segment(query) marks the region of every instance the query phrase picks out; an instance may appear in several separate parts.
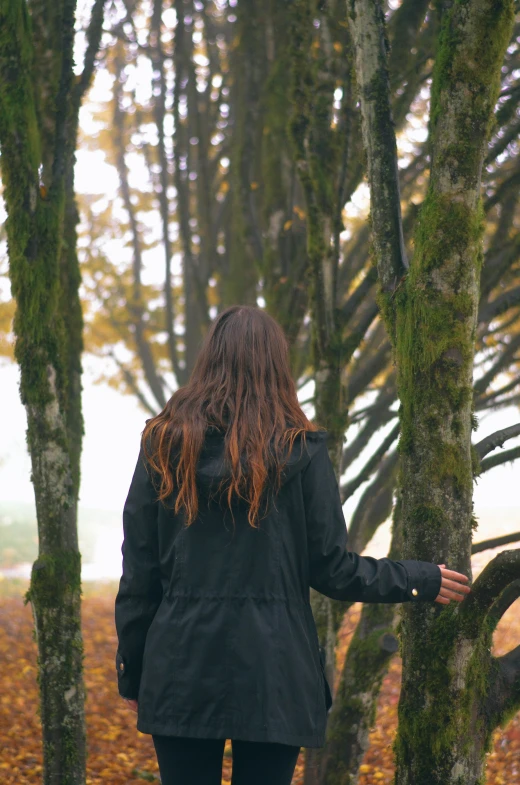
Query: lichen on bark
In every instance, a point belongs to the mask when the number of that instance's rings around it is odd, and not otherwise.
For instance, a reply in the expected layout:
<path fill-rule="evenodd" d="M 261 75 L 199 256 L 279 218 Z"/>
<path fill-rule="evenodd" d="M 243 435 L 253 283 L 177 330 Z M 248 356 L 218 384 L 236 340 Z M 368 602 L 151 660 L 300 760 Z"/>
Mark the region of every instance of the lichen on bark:
<path fill-rule="evenodd" d="M 470 439 L 473 428 L 473 364 L 482 252 L 483 216 L 480 193 L 481 168 L 498 91 L 500 68 L 511 30 L 511 2 L 456 2 L 446 16 L 434 69 L 430 122 L 431 180 L 416 228 L 414 256 L 408 276 L 395 295 L 395 349 L 401 407 L 400 482 L 403 498 L 404 556 L 440 563 L 471 576 L 471 542 L 475 520 L 473 512 L 473 458 Z M 403 656 L 403 676 L 396 744 L 396 785 L 476 785 L 482 780 L 483 760 L 494 722 L 484 711 L 493 682 L 495 664 L 489 654 L 492 630 L 485 617 L 478 626 L 468 624 L 466 608 L 421 606 L 402 606 L 400 628 Z M 483 38 L 493 21 L 493 40 L 482 55 Z"/>
<path fill-rule="evenodd" d="M 81 561 L 78 547 L 76 519 L 82 430 L 80 395 L 81 314 L 78 293 L 80 279 L 75 250 L 75 226 L 78 218 L 73 203 L 73 160 L 80 98 L 88 83 L 99 42 L 103 4 L 95 0 L 92 19 L 96 24 L 87 31 L 88 49 L 84 72 L 74 88 L 73 59 L 75 0 L 63 0 L 55 4 L 17 0 L 0 0 L 0 161 L 8 219 L 6 225 L 11 286 L 16 305 L 14 324 L 16 357 L 21 371 L 20 393 L 27 412 L 27 441 L 31 460 L 39 536 L 39 556 L 33 566 L 30 586 L 25 598 L 32 606 L 38 650 L 38 676 L 44 757 L 43 782 L 82 785 L 85 781 L 85 743 L 83 663 L 80 608 L 81 588 Z M 70 200 L 65 214 L 65 193 Z"/>

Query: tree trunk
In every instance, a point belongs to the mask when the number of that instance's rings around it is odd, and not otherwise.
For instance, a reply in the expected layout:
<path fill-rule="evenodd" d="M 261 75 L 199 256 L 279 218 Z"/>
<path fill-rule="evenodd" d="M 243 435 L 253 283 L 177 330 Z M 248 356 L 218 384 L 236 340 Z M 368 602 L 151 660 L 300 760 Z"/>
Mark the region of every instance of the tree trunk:
<path fill-rule="evenodd" d="M 307 219 L 307 251 L 309 266 L 312 355 L 315 383 L 314 403 L 316 421 L 328 429 L 330 436 L 328 443 L 331 459 L 339 479 L 343 442 L 348 420 L 343 369 L 349 358 L 337 312 L 337 279 L 339 260 L 339 245 L 338 240 L 340 221 L 338 207 L 343 191 L 343 182 L 335 176 L 334 165 L 340 149 L 331 133 L 333 97 L 335 85 L 332 64 L 333 49 L 328 18 L 322 16 L 319 37 L 315 42 L 317 57 L 310 62 L 309 51 L 313 43 L 313 19 L 318 10 L 313 0 L 298 0 L 293 4 L 291 25 L 292 85 L 293 110 L 290 123 L 290 132 L 294 150 L 294 157 L 305 200 Z M 325 672 L 332 685 L 335 665 L 335 646 L 338 629 L 348 604 L 336 602 L 311 591 L 311 603 L 320 641 L 325 650 Z M 319 785 L 323 750 L 307 749 L 305 759 L 304 785 Z"/>
<path fill-rule="evenodd" d="M 482 212 L 480 196 L 481 169 L 498 92 L 500 69 L 512 30 L 513 2 L 482 0 L 455 2 L 444 18 L 433 78 L 430 122 L 431 180 L 415 233 L 415 254 L 409 271 L 399 282 L 394 255 L 385 252 L 385 240 L 390 235 L 394 252 L 399 248 L 400 220 L 389 196 L 393 167 L 383 166 L 395 143 L 390 133 L 391 117 L 373 111 L 377 75 L 363 48 L 364 18 L 370 14 L 376 39 L 384 42 L 383 16 L 368 0 L 350 0 L 357 50 L 356 55 L 373 210 L 374 245 L 380 276 L 380 302 L 395 349 L 401 407 L 400 476 L 403 528 L 403 556 L 441 563 L 471 576 L 470 553 L 474 524 L 472 496 L 474 471 L 478 464 L 470 444 L 474 423 L 472 378 L 481 262 Z M 520 552 L 510 551 L 499 555 L 475 582 L 472 593 L 460 604 L 403 606 L 400 627 L 403 658 L 403 677 L 396 744 L 396 785 L 475 785 L 482 782 L 484 754 L 495 728 L 519 702 L 518 677 L 519 649 L 497 660 L 490 656 L 492 633 L 502 613 L 518 595 Z M 385 133 L 379 146 L 368 143 L 371 131 L 382 121 Z M 385 54 L 380 48 L 379 69 L 384 78 Z M 381 219 L 393 211 L 398 227 Z"/>
<path fill-rule="evenodd" d="M 83 663 L 80 607 L 81 589 L 81 561 L 78 547 L 76 518 L 82 431 L 80 365 L 82 320 L 78 296 L 79 272 L 75 250 L 76 211 L 73 199 L 73 154 L 80 101 L 90 79 L 101 32 L 102 2 L 95 0 L 88 32 L 84 71 L 73 87 L 73 55 L 75 2 L 67 0 L 51 7 L 43 2 L 31 2 L 32 21 L 25 0 L 0 0 L 0 133 L 2 177 L 5 188 L 10 279 L 17 306 L 14 327 L 16 337 L 15 354 L 21 373 L 20 395 L 27 411 L 27 441 L 31 459 L 39 535 L 39 556 L 34 564 L 26 600 L 32 602 L 37 644 L 45 784 L 82 785 L 85 781 L 85 741 Z"/>
<path fill-rule="evenodd" d="M 444 23 L 432 85 L 431 120 L 432 169 L 430 186 L 417 227 L 414 262 L 404 290 L 397 297 L 396 341 L 399 395 L 402 403 L 401 476 L 405 554 L 441 563 L 471 576 L 470 556 L 473 527 L 473 459 L 471 447 L 473 420 L 472 376 L 481 261 L 482 211 L 480 194 L 481 170 L 498 90 L 500 69 L 512 29 L 513 3 L 476 0 L 470 3 L 455 3 Z M 492 732 L 504 716 L 496 685 L 499 671 L 490 653 L 494 624 L 489 614 L 490 607 L 481 596 L 481 588 L 493 570 L 509 573 L 509 581 L 520 576 L 520 552 L 496 558 L 473 587 L 473 592 L 460 607 L 402 607 L 403 680 L 399 709 L 399 729 L 396 743 L 397 785 L 476 785 L 482 781 L 485 751 L 489 748 Z M 493 712 L 487 709 L 496 700 Z M 485 46 L 486 58 L 480 57 Z"/>
<path fill-rule="evenodd" d="M 379 691 L 391 659 L 398 649 L 398 641 L 395 635 L 396 607 L 392 604 L 363 604 L 360 619 L 347 651 L 337 691 L 330 714 L 327 735 L 327 742 L 321 762 L 320 782 L 324 785 L 355 785 L 358 780 L 358 772 L 368 745 L 370 728 L 375 720 Z M 399 501 L 394 508 L 392 531 L 392 542 L 389 553 L 390 558 L 399 559 L 402 546 L 402 531 L 400 515 L 401 506 Z"/>

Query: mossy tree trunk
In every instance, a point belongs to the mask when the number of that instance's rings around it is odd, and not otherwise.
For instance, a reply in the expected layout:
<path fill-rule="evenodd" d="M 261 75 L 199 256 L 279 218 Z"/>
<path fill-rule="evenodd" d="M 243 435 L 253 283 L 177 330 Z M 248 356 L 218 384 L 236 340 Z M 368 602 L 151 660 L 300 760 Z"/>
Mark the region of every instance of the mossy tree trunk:
<path fill-rule="evenodd" d="M 334 93 L 339 78 L 347 93 L 350 86 L 350 64 L 347 58 L 341 71 L 335 56 L 334 42 L 339 36 L 331 30 L 340 21 L 344 21 L 345 9 L 340 5 L 328 14 L 315 0 L 295 0 L 291 12 L 292 109 L 289 126 L 298 177 L 304 194 L 306 208 L 309 303 L 311 318 L 311 341 L 315 383 L 314 400 L 316 420 L 329 430 L 329 452 L 339 480 L 344 437 L 348 422 L 344 369 L 356 348 L 344 335 L 344 325 L 339 312 L 337 279 L 339 262 L 339 234 L 342 228 L 341 212 L 345 183 L 345 168 L 341 164 L 347 159 L 349 138 L 333 115 Z M 311 602 L 321 644 L 325 648 L 326 674 L 331 685 L 334 677 L 336 636 L 347 604 L 335 602 L 311 590 Z M 322 750 L 306 750 L 304 783 L 308 785 L 317 785 L 320 780 Z M 314 21 L 317 17 L 320 23 L 317 33 Z"/>
<path fill-rule="evenodd" d="M 83 430 L 80 393 L 82 319 L 78 296 L 79 276 L 75 246 L 77 216 L 73 196 L 73 166 L 79 104 L 90 79 L 100 38 L 103 1 L 97 0 L 93 6 L 83 73 L 74 80 L 73 59 L 75 0 L 62 0 L 58 3 L 17 0 L 0 1 L 0 125 L 1 167 L 8 218 L 6 226 L 12 291 L 17 305 L 14 328 L 16 337 L 15 355 L 21 369 L 21 397 L 27 412 L 27 440 L 30 453 L 38 522 L 39 556 L 33 567 L 30 587 L 25 599 L 32 604 L 38 650 L 38 675 L 44 758 L 43 782 L 73 785 L 85 782 L 85 746 L 83 660 L 80 607 L 81 586 L 76 514 L 79 483 L 79 460 Z"/>
<path fill-rule="evenodd" d="M 474 523 L 472 494 L 474 474 L 479 470 L 479 459 L 470 442 L 474 421 L 472 380 L 481 262 L 482 212 L 480 190 L 482 165 L 499 89 L 500 70 L 512 30 L 513 4 L 510 0 L 455 2 L 444 18 L 433 77 L 430 124 L 431 179 L 415 232 L 415 253 L 409 271 L 400 274 L 398 253 L 401 221 L 391 194 L 395 140 L 391 132 L 384 47 L 372 53 L 379 66 L 371 69 L 366 52 L 371 25 L 377 42 L 385 41 L 382 11 L 367 0 L 350 0 L 356 47 L 356 62 L 372 201 L 372 223 L 380 286 L 379 299 L 394 346 L 401 406 L 400 485 L 404 557 L 442 563 L 470 575 L 471 540 Z M 472 593 L 461 604 L 403 606 L 400 627 L 403 662 L 403 677 L 396 744 L 396 785 L 476 785 L 483 782 L 483 761 L 493 730 L 520 706 L 520 647 L 497 660 L 490 655 L 493 630 L 504 612 L 520 594 L 520 551 L 508 551 L 493 560 L 472 587 Z M 393 254 L 384 249 L 389 237 Z"/>
<path fill-rule="evenodd" d="M 398 641 L 395 634 L 395 606 L 391 604 L 363 604 L 360 619 L 347 651 L 340 680 L 328 724 L 326 746 L 321 760 L 320 781 L 326 785 L 352 785 L 357 782 L 359 769 L 368 746 L 370 730 L 375 720 L 378 695 L 391 658 L 398 649 Z M 392 542 L 388 556 L 396 560 L 401 557 L 402 533 L 400 513 L 401 505 L 398 501 L 394 509 L 392 532 Z"/>

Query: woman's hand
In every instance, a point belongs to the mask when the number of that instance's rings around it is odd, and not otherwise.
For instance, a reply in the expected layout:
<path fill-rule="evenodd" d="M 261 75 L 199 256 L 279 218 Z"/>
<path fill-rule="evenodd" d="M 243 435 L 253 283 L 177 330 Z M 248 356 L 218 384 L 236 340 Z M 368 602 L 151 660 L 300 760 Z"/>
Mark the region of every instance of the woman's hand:
<path fill-rule="evenodd" d="M 458 572 L 446 569 L 444 564 L 438 565 L 441 570 L 442 579 L 440 591 L 435 601 L 445 605 L 449 604 L 451 599 L 458 601 L 462 601 L 471 590 L 469 586 L 464 585 L 468 580 L 467 576 Z"/>
<path fill-rule="evenodd" d="M 137 700 L 133 700 L 124 698 L 125 701 L 128 705 L 132 711 L 137 712 L 138 703 Z"/>

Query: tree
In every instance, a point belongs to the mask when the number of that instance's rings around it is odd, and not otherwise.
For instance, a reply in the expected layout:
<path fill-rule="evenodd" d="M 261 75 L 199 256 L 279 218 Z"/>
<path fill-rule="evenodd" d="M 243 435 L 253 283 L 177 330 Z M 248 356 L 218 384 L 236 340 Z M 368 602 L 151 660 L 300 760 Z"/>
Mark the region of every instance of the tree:
<path fill-rule="evenodd" d="M 350 1 L 356 48 L 356 61 L 372 200 L 372 221 L 379 276 L 381 306 L 395 350 L 401 424 L 399 493 L 404 555 L 450 565 L 467 574 L 471 572 L 470 555 L 474 523 L 472 492 L 485 444 L 472 448 L 471 433 L 475 430 L 473 372 L 479 306 L 484 222 L 481 193 L 481 172 L 500 88 L 500 72 L 513 27 L 513 2 L 456 2 L 444 15 L 433 76 L 430 118 L 431 171 L 428 189 L 415 229 L 415 251 L 411 265 L 402 250 L 395 140 L 392 127 L 385 56 L 384 18 L 378 5 L 362 0 Z M 491 635 L 504 612 L 520 594 L 520 550 L 499 554 L 476 580 L 471 593 L 458 607 L 403 606 L 400 627 L 403 665 L 398 734 L 395 746 L 398 785 L 433 783 L 474 785 L 481 782 L 485 752 L 489 749 L 492 731 L 520 707 L 520 646 L 497 660 L 490 655 Z"/>
<path fill-rule="evenodd" d="M 8 217 L 6 228 L 12 289 L 16 302 L 14 328 L 16 337 L 15 354 L 21 370 L 21 397 L 27 411 L 27 440 L 30 453 L 38 523 L 39 549 L 26 598 L 33 610 L 38 651 L 40 702 L 44 755 L 44 782 L 85 783 L 85 739 L 80 602 L 81 579 L 76 520 L 82 430 L 80 364 L 82 320 L 78 294 L 79 274 L 75 246 L 77 215 L 74 203 L 73 168 L 79 106 L 91 76 L 101 35 L 104 0 L 96 0 L 92 8 L 83 72 L 75 78 L 73 68 L 75 0 L 48 1 L 2 0 L 0 7 L 0 135 L 2 176 Z"/>

